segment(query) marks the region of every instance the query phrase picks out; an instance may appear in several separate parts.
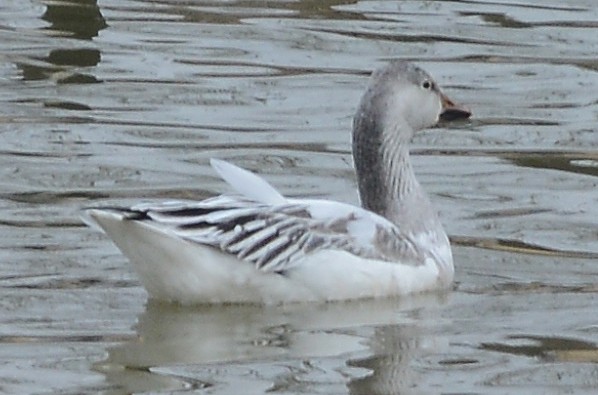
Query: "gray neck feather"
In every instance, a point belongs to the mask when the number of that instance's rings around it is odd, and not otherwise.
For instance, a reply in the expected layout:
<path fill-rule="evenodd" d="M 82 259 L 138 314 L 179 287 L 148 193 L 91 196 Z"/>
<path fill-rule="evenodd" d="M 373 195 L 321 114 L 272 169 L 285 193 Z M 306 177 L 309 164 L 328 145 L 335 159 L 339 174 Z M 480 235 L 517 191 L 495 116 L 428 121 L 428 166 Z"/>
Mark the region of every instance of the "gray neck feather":
<path fill-rule="evenodd" d="M 382 175 L 382 179 L 389 187 L 388 189 L 387 204 L 399 202 L 403 200 L 407 195 L 412 193 L 417 189 L 419 189 L 419 185 L 415 177 L 411 164 L 408 146 L 408 141 L 404 141 L 400 138 L 401 132 L 392 132 L 394 133 L 383 134 L 383 142 L 379 148 L 381 155 L 377 155 L 381 161 Z M 405 133 L 404 134 L 411 135 L 411 133 Z"/>
<path fill-rule="evenodd" d="M 411 215 L 404 205 L 411 203 L 413 197 L 417 199 L 421 198 L 420 208 L 427 211 L 429 205 L 428 200 L 416 179 L 411 165 L 408 147 L 409 141 L 413 133 L 409 126 L 402 123 L 395 124 L 390 130 L 384 130 L 383 119 L 368 111 L 361 111 L 355 116 L 353 134 L 353 152 L 361 202 L 363 207 L 384 217 L 397 224 L 404 220 L 404 215 Z"/>

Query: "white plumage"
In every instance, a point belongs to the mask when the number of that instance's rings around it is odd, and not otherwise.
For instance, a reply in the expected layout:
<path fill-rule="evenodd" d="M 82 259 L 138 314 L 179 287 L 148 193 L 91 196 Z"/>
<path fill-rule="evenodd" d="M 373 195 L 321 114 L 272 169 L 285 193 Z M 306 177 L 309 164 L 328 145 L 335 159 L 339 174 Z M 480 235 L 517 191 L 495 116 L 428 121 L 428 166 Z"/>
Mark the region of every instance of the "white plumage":
<path fill-rule="evenodd" d="M 451 118 L 468 117 L 470 112 L 456 106 L 441 93 L 428 75 L 419 68 L 403 62 L 393 62 L 375 73 L 356 116 L 354 127 L 354 152 L 363 207 L 318 199 L 287 199 L 260 177 L 225 161 L 213 159 L 211 165 L 223 179 L 235 189 L 238 195 L 224 195 L 197 202 L 173 201 L 156 204 L 141 204 L 128 208 L 91 208 L 84 211 L 86 223 L 99 226 L 131 261 L 152 298 L 183 303 L 280 303 L 304 301 L 325 301 L 388 296 L 446 288 L 453 282 L 453 264 L 448 238 L 411 170 L 406 144 L 416 128 L 432 126 L 442 113 Z M 395 146 L 391 151 L 384 145 L 391 140 Z"/>

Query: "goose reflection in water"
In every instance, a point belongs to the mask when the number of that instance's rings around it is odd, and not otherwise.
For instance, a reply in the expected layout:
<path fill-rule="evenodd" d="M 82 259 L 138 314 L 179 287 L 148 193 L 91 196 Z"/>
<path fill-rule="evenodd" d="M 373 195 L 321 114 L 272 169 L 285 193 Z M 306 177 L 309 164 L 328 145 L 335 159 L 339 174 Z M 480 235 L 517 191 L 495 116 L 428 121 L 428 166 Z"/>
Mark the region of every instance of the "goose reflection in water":
<path fill-rule="evenodd" d="M 339 385 L 353 394 L 378 394 L 407 393 L 417 385 L 417 374 L 410 364 L 414 358 L 442 351 L 447 345 L 445 339 L 434 334 L 433 329 L 439 315 L 438 310 L 446 302 L 447 294 L 429 294 L 397 299 L 314 305 L 305 304 L 270 307 L 248 305 L 183 307 L 168 304 L 150 303 L 136 325 L 137 337 L 133 340 L 111 348 L 107 359 L 95 365 L 96 370 L 104 374 L 112 384 L 132 392 L 143 390 L 213 387 L 214 394 L 241 377 L 257 385 L 284 390 L 304 391 L 316 380 L 331 380 L 333 385 Z"/>

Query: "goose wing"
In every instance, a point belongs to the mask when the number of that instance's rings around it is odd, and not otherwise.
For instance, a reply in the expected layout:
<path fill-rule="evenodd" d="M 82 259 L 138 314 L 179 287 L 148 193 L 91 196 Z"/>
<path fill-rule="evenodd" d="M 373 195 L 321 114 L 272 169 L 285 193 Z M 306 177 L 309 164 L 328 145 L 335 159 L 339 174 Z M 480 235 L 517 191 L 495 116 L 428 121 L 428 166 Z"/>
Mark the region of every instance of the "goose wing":
<path fill-rule="evenodd" d="M 342 250 L 360 257 L 416 265 L 421 264 L 424 258 L 412 240 L 401 233 L 400 229 L 385 219 L 363 209 L 347 204 L 322 200 L 300 200 L 288 199 L 284 204 L 270 205 L 249 200 L 243 197 L 224 195 L 198 202 L 173 202 L 156 205 L 146 204 L 132 207 L 124 217 L 130 220 L 144 221 L 173 235 L 191 242 L 210 246 L 235 256 L 239 259 L 254 264 L 260 271 L 283 272 L 292 268 L 304 257 L 319 250 L 327 249 Z"/>
<path fill-rule="evenodd" d="M 253 263 L 259 271 L 284 272 L 300 262 L 302 258 L 317 251 L 327 249 L 342 250 L 363 258 L 417 265 L 423 263 L 425 257 L 409 235 L 403 233 L 400 228 L 382 217 L 356 206 L 332 201 L 308 199 L 287 199 L 263 179 L 253 173 L 222 160 L 212 159 L 211 164 L 220 176 L 234 188 L 240 195 L 223 195 L 197 202 L 175 201 L 154 204 L 150 203 L 137 205 L 129 209 L 108 209 L 119 213 L 123 220 L 141 221 L 172 236 L 203 245 L 208 245 L 234 256 L 243 261 Z"/>

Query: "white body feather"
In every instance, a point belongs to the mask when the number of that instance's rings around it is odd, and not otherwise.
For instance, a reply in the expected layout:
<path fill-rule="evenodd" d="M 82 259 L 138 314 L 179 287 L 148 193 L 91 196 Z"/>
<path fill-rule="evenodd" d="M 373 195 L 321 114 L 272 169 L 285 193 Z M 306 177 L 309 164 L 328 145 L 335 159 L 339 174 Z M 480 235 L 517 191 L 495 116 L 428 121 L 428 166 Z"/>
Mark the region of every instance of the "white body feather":
<path fill-rule="evenodd" d="M 123 253 L 130 259 L 144 286 L 152 298 L 178 302 L 184 304 L 207 303 L 256 303 L 273 304 L 293 302 L 328 301 L 375 297 L 389 297 L 447 287 L 439 281 L 439 268 L 431 260 L 425 264 L 416 266 L 361 258 L 344 251 L 330 250 L 318 251 L 296 264 L 293 269 L 283 275 L 276 273 L 262 271 L 232 255 L 223 253 L 212 247 L 189 242 L 173 236 L 146 223 L 124 219 L 121 214 L 105 210 L 90 209 L 87 214 L 103 228 Z"/>
<path fill-rule="evenodd" d="M 151 298 L 188 304 L 201 303 L 258 303 L 271 304 L 292 302 L 325 301 L 394 296 L 448 287 L 453 277 L 451 252 L 446 238 L 439 243 L 435 232 L 419 235 L 417 242 L 428 249 L 423 262 L 392 262 L 360 256 L 338 248 L 320 248 L 294 261 L 267 265 L 261 271 L 253 264 L 212 246 L 184 239 L 193 231 L 180 231 L 172 225 L 187 225 L 198 220 L 193 216 L 160 217 L 161 222 L 130 219 L 125 211 L 92 208 L 85 211 L 85 222 L 93 226 L 98 224 L 132 262 Z M 334 226 L 335 220 L 348 218 L 346 238 L 363 250 L 374 249 L 378 230 L 397 232 L 397 227 L 384 218 L 358 207 L 342 203 L 310 199 L 286 199 L 264 180 L 254 174 L 222 161 L 217 161 L 219 173 L 225 173 L 227 182 L 245 186 L 238 191 L 251 190 L 251 197 L 269 205 L 257 207 L 266 214 L 282 205 L 303 206 L 318 226 Z M 156 205 L 138 205 L 132 209 L 145 210 L 150 207 L 158 210 L 194 208 L 198 203 L 172 202 Z M 201 217 L 219 223 L 231 216 L 228 211 L 216 211 Z M 235 197 L 214 198 L 209 206 L 227 206 L 235 201 Z M 205 239 L 222 237 L 218 231 L 209 231 Z M 259 238 L 248 237 L 244 243 L 259 243 Z M 250 206 L 241 213 L 252 210 L 252 203 L 243 203 Z"/>

